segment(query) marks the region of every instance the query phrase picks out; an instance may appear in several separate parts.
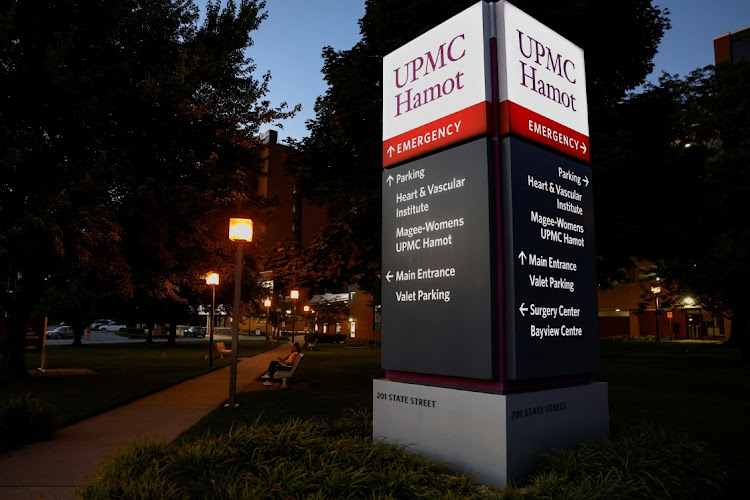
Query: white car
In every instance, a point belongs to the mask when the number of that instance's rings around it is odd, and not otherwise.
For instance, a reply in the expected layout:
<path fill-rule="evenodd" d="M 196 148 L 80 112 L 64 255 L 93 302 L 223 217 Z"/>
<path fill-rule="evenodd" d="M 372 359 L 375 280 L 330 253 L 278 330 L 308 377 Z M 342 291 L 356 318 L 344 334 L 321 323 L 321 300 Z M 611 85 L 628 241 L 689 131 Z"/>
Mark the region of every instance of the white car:
<path fill-rule="evenodd" d="M 90 324 L 89 329 L 93 330 L 97 330 L 104 326 L 114 322 L 113 321 L 105 319 L 97 319 L 99 320 L 95 320 Z"/>
<path fill-rule="evenodd" d="M 117 332 L 118 331 L 127 328 L 127 326 L 123 324 L 113 323 L 111 323 L 106 325 L 102 325 L 99 329 L 99 331 Z"/>

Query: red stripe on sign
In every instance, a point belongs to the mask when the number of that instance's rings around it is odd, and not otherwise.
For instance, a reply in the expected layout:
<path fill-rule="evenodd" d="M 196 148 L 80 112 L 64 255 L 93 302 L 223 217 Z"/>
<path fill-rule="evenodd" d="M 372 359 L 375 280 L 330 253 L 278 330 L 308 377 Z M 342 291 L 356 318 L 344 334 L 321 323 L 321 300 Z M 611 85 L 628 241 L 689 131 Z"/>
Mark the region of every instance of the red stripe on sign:
<path fill-rule="evenodd" d="M 499 117 L 500 123 L 499 127 L 501 137 L 510 133 L 510 112 L 509 110 L 511 102 L 506 100 L 499 104 Z"/>
<path fill-rule="evenodd" d="M 531 110 L 509 101 L 506 101 L 500 104 L 501 116 L 501 131 L 507 131 L 550 147 L 562 153 L 584 161 L 590 163 L 590 141 L 589 137 L 573 130 Z M 503 113 L 504 109 L 507 114 Z"/>
<path fill-rule="evenodd" d="M 485 134 L 492 131 L 491 120 L 491 104 L 485 101 L 434 121 L 407 132 L 383 141 L 383 168 L 388 167 L 406 160 L 472 137 Z"/>

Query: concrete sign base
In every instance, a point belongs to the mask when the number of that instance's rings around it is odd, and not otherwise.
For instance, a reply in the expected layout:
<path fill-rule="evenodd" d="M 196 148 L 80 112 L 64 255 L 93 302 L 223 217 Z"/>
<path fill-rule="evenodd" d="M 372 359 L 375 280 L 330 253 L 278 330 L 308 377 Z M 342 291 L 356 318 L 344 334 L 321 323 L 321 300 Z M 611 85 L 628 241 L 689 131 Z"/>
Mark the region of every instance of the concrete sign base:
<path fill-rule="evenodd" d="M 532 472 L 535 460 L 538 455 L 556 448 L 573 447 L 581 442 L 597 439 L 606 435 L 609 431 L 607 386 L 604 382 L 547 390 L 510 394 L 485 393 L 398 382 L 385 379 L 373 380 L 374 437 L 390 443 L 407 444 L 410 451 L 419 453 L 445 463 L 458 473 L 474 474 L 476 482 L 499 489 L 511 481 L 519 482 Z"/>

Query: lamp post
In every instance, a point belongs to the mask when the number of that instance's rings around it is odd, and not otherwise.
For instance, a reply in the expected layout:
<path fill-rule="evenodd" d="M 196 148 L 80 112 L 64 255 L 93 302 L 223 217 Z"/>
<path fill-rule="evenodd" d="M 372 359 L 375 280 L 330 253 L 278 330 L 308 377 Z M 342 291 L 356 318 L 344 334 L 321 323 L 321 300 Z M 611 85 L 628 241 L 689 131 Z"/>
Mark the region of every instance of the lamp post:
<path fill-rule="evenodd" d="M 656 330 L 656 342 L 660 342 L 659 331 L 659 322 L 658 324 L 659 317 L 659 293 L 661 292 L 661 288 L 657 286 L 652 286 L 651 291 L 655 296 L 655 308 Z"/>
<path fill-rule="evenodd" d="M 293 326 L 292 343 L 294 343 L 296 334 L 296 301 L 299 297 L 299 290 L 293 290 L 290 292 L 290 296 L 293 302 L 293 312 L 292 316 L 293 322 Z"/>
<path fill-rule="evenodd" d="M 236 218 L 230 218 L 229 229 L 229 239 L 237 242 L 237 252 L 235 274 L 235 281 L 234 296 L 231 327 L 232 343 L 232 347 L 230 373 L 229 398 L 226 406 L 231 408 L 235 407 L 235 400 L 238 349 L 239 347 L 238 337 L 242 267 L 243 243 L 246 241 L 252 241 L 253 229 L 253 224 L 251 219 Z"/>
<path fill-rule="evenodd" d="M 265 333 L 266 343 L 266 348 L 268 344 L 268 326 L 270 318 L 270 314 L 271 300 L 267 298 L 264 302 L 264 306 L 267 308 L 266 329 Z"/>
<path fill-rule="evenodd" d="M 205 277 L 206 284 L 212 287 L 212 300 L 210 316 L 209 337 L 208 352 L 209 368 L 213 368 L 213 341 L 215 313 L 215 291 L 216 287 L 219 283 L 219 274 L 211 272 Z"/>
<path fill-rule="evenodd" d="M 309 318 L 310 306 L 306 305 L 302 307 L 305 314 L 305 328 L 304 326 L 305 331 L 305 335 L 308 333 L 309 329 Z"/>

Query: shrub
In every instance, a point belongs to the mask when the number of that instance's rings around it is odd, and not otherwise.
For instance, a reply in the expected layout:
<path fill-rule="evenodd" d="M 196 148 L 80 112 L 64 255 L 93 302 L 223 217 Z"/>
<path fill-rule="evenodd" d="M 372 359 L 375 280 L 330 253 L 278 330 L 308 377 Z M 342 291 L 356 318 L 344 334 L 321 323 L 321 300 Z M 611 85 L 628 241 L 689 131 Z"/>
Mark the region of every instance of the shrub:
<path fill-rule="evenodd" d="M 478 485 L 472 478 L 450 473 L 443 465 L 407 451 L 405 446 L 386 445 L 372 440 L 372 412 L 350 411 L 336 421 L 298 419 L 265 425 L 256 423 L 234 427 L 228 434 L 178 440 L 170 443 L 132 443 L 106 460 L 91 483 L 78 488 L 76 493 L 84 498 L 180 498 L 184 499 L 255 498 L 303 499 L 356 498 L 525 499 L 700 499 L 721 498 L 726 473 L 703 444 L 690 440 L 682 430 L 662 428 L 647 424 L 627 427 L 609 437 L 568 450 L 560 450 L 541 456 L 536 471 L 522 488 L 511 485 L 500 491 Z"/>
<path fill-rule="evenodd" d="M 325 334 L 318 333 L 314 334 L 311 334 L 309 340 L 307 337 L 305 342 L 310 342 L 316 339 L 318 340 L 318 343 L 340 343 L 344 341 L 347 336 L 343 334 Z"/>
<path fill-rule="evenodd" d="M 129 328 L 131 327 L 121 329 L 115 333 L 120 336 L 126 337 L 130 339 L 147 339 L 147 333 L 144 329 L 140 328 Z M 166 334 L 153 334 L 152 338 L 166 338 L 169 336 Z"/>
<path fill-rule="evenodd" d="M 76 493 L 85 498 L 253 498 L 434 498 L 459 499 L 486 498 L 487 489 L 478 485 L 468 478 L 448 474 L 444 466 L 419 456 L 405 453 L 403 447 L 374 443 L 371 437 L 371 413 L 352 412 L 336 421 L 312 420 L 292 420 L 278 424 L 261 425 L 257 422 L 233 428 L 229 435 L 217 436 L 210 435 L 187 442 L 131 444 L 105 462 L 92 482 L 78 489 Z"/>
<path fill-rule="evenodd" d="M 50 439 L 52 433 L 60 427 L 61 418 L 57 410 L 42 403 L 38 398 L 28 395 L 24 396 L 12 396 L 8 401 L 0 403 L 0 452 L 14 449 L 29 443 Z"/>

